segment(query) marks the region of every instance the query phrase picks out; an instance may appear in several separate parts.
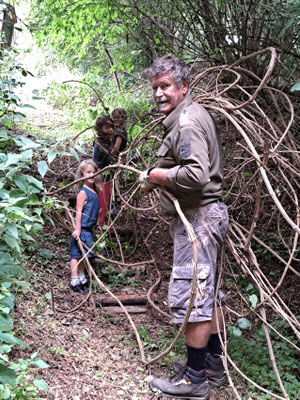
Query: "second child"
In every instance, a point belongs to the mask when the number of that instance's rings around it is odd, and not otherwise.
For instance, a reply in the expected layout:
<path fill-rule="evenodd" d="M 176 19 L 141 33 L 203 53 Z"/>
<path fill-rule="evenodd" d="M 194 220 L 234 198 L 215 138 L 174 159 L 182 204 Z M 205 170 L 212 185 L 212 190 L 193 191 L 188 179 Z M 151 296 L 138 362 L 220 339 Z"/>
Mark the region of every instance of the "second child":
<path fill-rule="evenodd" d="M 70 261 L 71 275 L 70 289 L 78 293 L 88 291 L 89 284 L 85 274 L 85 270 L 84 261 L 80 261 L 82 254 L 77 242 L 79 238 L 87 247 L 91 248 L 94 240 L 93 233 L 93 229 L 97 223 L 99 211 L 99 201 L 97 193 L 97 181 L 98 177 L 92 178 L 91 176 L 96 173 L 98 169 L 96 164 L 91 160 L 87 160 L 80 163 L 74 179 L 87 178 L 77 184 L 79 189 L 76 200 L 76 208 L 75 229 L 71 236 L 70 243 L 71 263 Z M 92 253 L 88 253 L 89 258 L 93 257 Z"/>

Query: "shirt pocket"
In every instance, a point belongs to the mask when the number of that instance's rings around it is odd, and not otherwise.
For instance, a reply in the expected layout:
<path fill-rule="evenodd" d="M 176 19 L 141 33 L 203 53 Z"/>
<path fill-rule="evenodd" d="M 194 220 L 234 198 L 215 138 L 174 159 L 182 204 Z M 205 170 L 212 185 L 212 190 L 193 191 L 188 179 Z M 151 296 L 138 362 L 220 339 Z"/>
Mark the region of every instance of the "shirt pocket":
<path fill-rule="evenodd" d="M 169 151 L 169 147 L 166 144 L 162 143 L 157 152 L 158 157 L 166 157 Z"/>

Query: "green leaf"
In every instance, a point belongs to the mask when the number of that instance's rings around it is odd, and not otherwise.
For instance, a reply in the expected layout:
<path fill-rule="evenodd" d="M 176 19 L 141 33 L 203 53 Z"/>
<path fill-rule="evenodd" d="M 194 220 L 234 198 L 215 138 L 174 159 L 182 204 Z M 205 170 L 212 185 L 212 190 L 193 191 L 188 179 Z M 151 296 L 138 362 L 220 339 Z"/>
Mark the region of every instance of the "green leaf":
<path fill-rule="evenodd" d="M 6 343 L 14 344 L 19 345 L 25 347 L 29 346 L 28 345 L 19 339 L 12 335 L 7 333 L 4 333 L 0 332 L 0 340 Z"/>
<path fill-rule="evenodd" d="M 0 314 L 0 330 L 1 332 L 6 331 L 10 331 L 12 329 L 13 323 L 13 319 L 9 316 L 2 314 Z"/>
<path fill-rule="evenodd" d="M 48 169 L 48 164 L 44 161 L 40 161 L 37 163 L 38 169 L 38 171 L 42 177 L 43 179 Z"/>
<path fill-rule="evenodd" d="M 49 389 L 47 383 L 43 380 L 45 379 L 39 378 L 35 378 L 33 382 L 36 387 L 47 392 Z"/>
<path fill-rule="evenodd" d="M 252 326 L 252 324 L 248 319 L 244 318 L 240 318 L 239 320 L 238 318 L 238 324 L 241 329 L 246 329 Z"/>
<path fill-rule="evenodd" d="M 14 177 L 14 181 L 17 186 L 22 190 L 25 192 L 27 191 L 28 187 L 29 186 L 25 176 L 23 175 L 17 175 Z"/>
<path fill-rule="evenodd" d="M 55 158 L 57 155 L 61 153 L 59 150 L 51 150 L 48 154 L 48 158 L 47 156 L 49 164 L 51 164 L 51 163 Z"/>
<path fill-rule="evenodd" d="M 27 181 L 33 185 L 40 190 L 43 190 L 43 186 L 42 182 L 33 177 L 34 176 L 27 175 L 26 177 Z"/>
<path fill-rule="evenodd" d="M 15 264 L 1 264 L 0 272 L 0 276 L 3 275 L 13 276 L 18 275 L 24 275 L 25 273 L 23 269 L 19 266 Z"/>
<path fill-rule="evenodd" d="M 77 149 L 80 153 L 84 154 L 87 154 L 85 150 L 80 146 L 79 145 L 75 145 L 76 151 Z"/>
<path fill-rule="evenodd" d="M 250 296 L 249 297 L 249 301 L 252 308 L 255 308 L 258 302 L 258 298 L 257 295 L 253 294 Z"/>
<path fill-rule="evenodd" d="M 79 163 L 80 161 L 80 159 L 77 153 L 73 147 L 72 149 L 71 147 L 70 152 L 75 158 Z"/>
<path fill-rule="evenodd" d="M 38 367 L 44 369 L 44 368 L 48 368 L 50 366 L 42 360 L 40 359 L 37 360 L 36 359 L 33 363 Z"/>
<path fill-rule="evenodd" d="M 18 239 L 19 235 L 18 234 L 18 229 L 16 225 L 17 224 L 7 224 L 6 227 L 6 229 L 9 233 L 11 235 L 15 238 Z"/>
<path fill-rule="evenodd" d="M 16 377 L 16 375 L 15 371 L 10 368 L 7 367 L 2 364 L 0 364 L 0 381 L 5 384 L 8 384 L 13 385 L 15 381 Z"/>
<path fill-rule="evenodd" d="M 292 92 L 296 91 L 300 91 L 300 80 L 299 80 L 291 87 L 290 91 Z"/>
<path fill-rule="evenodd" d="M 232 332 L 234 336 L 239 337 L 242 335 L 242 334 L 241 330 L 235 327 L 234 326 Z"/>
<path fill-rule="evenodd" d="M 22 113 L 18 112 L 14 112 L 14 117 L 19 120 L 22 121 L 26 122 L 25 121 L 27 120 L 25 115 Z"/>

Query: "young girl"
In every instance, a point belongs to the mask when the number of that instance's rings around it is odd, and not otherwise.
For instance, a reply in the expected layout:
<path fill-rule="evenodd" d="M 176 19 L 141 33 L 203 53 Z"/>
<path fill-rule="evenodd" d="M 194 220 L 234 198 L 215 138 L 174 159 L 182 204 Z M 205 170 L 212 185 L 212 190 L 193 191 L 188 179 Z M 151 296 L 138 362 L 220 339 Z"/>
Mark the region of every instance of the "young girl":
<path fill-rule="evenodd" d="M 94 239 L 92 229 L 97 224 L 99 209 L 99 201 L 97 193 L 97 178 L 91 178 L 91 176 L 97 172 L 97 165 L 91 160 L 87 160 L 80 163 L 75 176 L 76 180 L 84 177 L 87 178 L 77 184 L 79 191 L 77 195 L 76 204 L 76 210 L 75 229 L 71 236 L 70 243 L 71 263 L 70 261 L 71 275 L 71 279 L 70 288 L 74 291 L 79 293 L 88 291 L 88 282 L 85 275 L 84 261 L 78 262 L 83 257 L 77 243 L 78 238 L 90 248 Z M 94 257 L 90 252 L 88 255 L 89 258 Z M 88 251 L 84 249 L 86 253 Z"/>

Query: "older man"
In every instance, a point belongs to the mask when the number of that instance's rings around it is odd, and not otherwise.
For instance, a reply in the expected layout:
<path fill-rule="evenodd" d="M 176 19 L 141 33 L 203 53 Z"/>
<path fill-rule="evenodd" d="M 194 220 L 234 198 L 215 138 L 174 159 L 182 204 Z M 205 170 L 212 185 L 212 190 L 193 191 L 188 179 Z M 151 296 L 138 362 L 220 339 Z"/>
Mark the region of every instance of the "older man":
<path fill-rule="evenodd" d="M 171 55 L 156 60 L 145 72 L 151 83 L 155 101 L 160 112 L 167 115 L 163 122 L 165 129 L 162 143 L 158 151 L 158 167 L 151 168 L 140 175 L 150 190 L 156 184 L 162 186 L 178 199 L 181 207 L 193 227 L 197 237 L 198 255 L 197 276 L 198 280 L 196 300 L 185 331 L 187 354 L 187 363 L 176 362 L 174 366 L 177 373 L 172 377 L 153 379 L 150 383 L 151 390 L 166 396 L 177 398 L 205 400 L 209 395 L 209 384 L 218 387 L 226 383 L 226 376 L 220 356 L 222 351 L 217 328 L 223 326 L 220 309 L 214 309 L 214 301 L 217 272 L 217 264 L 218 252 L 224 239 L 228 223 L 227 208 L 221 199 L 223 175 L 219 138 L 214 121 L 206 110 L 200 105 L 192 101 L 189 91 L 189 72 L 186 65 Z M 176 211 L 172 202 L 162 191 L 160 194 L 162 213 L 174 215 L 174 244 L 173 265 L 168 298 L 173 323 L 183 323 L 189 302 L 193 272 L 193 262 L 192 247 L 180 218 L 176 215 Z"/>

